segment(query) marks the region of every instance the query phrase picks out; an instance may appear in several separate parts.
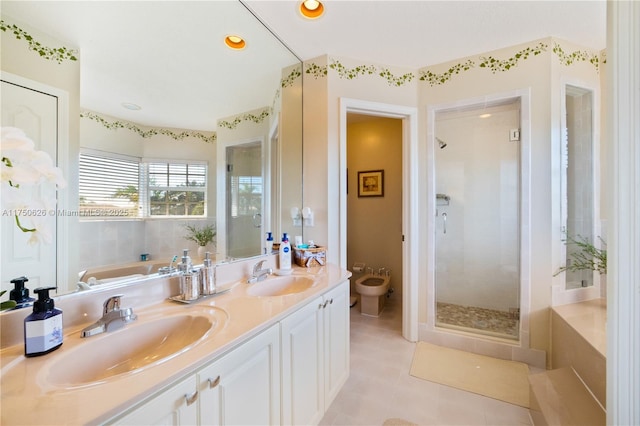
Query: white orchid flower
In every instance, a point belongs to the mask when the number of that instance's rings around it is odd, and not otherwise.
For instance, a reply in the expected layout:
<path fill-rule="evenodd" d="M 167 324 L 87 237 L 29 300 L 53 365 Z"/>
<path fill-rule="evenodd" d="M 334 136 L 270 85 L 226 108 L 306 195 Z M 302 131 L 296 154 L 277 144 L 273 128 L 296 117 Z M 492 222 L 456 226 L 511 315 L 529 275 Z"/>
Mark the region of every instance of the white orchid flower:
<path fill-rule="evenodd" d="M 3 208 L 14 210 L 15 220 L 17 227 L 24 232 L 30 232 L 29 244 L 37 244 L 41 242 L 48 244 L 52 242 L 53 238 L 51 223 L 53 219 L 47 214 L 55 208 L 56 204 L 54 183 L 59 189 L 67 185 L 61 170 L 53 164 L 51 157 L 46 152 L 35 150 L 35 145 L 22 130 L 12 127 L 4 127 L 0 130 L 2 136 L 0 146 L 1 160 L 0 164 L 1 180 L 1 199 Z M 45 212 L 46 214 L 36 214 L 24 216 L 19 215 L 18 211 Z M 47 185 L 42 190 L 38 190 L 39 185 Z M 43 195 L 37 196 L 38 192 Z"/>

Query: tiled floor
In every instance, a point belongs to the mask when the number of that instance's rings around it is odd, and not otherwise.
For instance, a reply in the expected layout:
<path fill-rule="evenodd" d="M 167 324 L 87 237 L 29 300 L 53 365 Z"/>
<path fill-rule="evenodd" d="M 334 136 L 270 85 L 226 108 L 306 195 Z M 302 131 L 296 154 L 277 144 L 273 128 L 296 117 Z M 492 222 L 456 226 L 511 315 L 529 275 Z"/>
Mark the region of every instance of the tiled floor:
<path fill-rule="evenodd" d="M 358 304 L 351 309 L 351 370 L 349 379 L 321 421 L 322 425 L 382 425 L 387 419 L 398 418 L 420 425 L 532 425 L 527 409 L 500 401 L 419 379 L 409 375 L 415 344 L 407 341 L 401 335 L 401 302 L 395 293 L 387 302 L 385 309 L 379 318 L 366 317 L 360 314 Z"/>
<path fill-rule="evenodd" d="M 452 326 L 470 330 L 480 334 L 486 334 L 504 338 L 517 339 L 518 335 L 519 322 L 517 314 L 514 316 L 507 312 L 491 309 L 438 302 L 437 305 L 436 324 L 443 327 Z"/>

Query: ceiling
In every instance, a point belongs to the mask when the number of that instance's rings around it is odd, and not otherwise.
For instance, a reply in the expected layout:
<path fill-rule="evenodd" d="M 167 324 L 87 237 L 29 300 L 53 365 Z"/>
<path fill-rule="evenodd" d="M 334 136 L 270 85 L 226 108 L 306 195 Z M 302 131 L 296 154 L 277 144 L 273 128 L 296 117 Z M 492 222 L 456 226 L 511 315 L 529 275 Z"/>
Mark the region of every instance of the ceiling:
<path fill-rule="evenodd" d="M 393 0 L 380 1 L 362 0 L 324 0 L 325 12 L 321 18 L 314 20 L 303 19 L 297 11 L 298 1 L 245 0 L 245 2 L 301 59 L 306 60 L 325 54 L 363 60 L 381 64 L 415 69 L 551 36 L 570 41 L 589 48 L 600 50 L 606 47 L 606 0 L 584 1 L 575 0 L 567 1 L 491 1 L 473 0 L 469 1 Z"/>
<path fill-rule="evenodd" d="M 289 53 L 273 54 L 273 39 L 267 30 L 251 24 L 253 17 L 236 1 L 67 1 L 14 1 L 2 0 L 2 13 L 69 44 L 80 48 L 81 64 L 81 107 L 143 124 L 214 131 L 217 119 L 264 106 L 273 97 L 280 75 L 271 71 L 258 74 L 252 71 L 265 67 L 248 65 L 248 59 L 227 50 L 212 50 L 223 35 L 240 31 L 248 36 L 248 52 L 263 59 L 278 56 L 275 69 L 290 65 L 295 57 Z M 591 49 L 602 50 L 606 43 L 606 1 L 369 1 L 327 0 L 323 17 L 312 21 L 301 17 L 297 10 L 298 1 L 243 0 L 244 4 L 278 36 L 300 59 L 307 60 L 326 54 L 415 70 L 422 67 L 550 36 L 567 40 Z M 124 101 L 143 105 L 142 111 L 126 111 L 120 106 Z M 247 83 L 239 90 L 232 82 L 254 82 L 250 89 Z"/>

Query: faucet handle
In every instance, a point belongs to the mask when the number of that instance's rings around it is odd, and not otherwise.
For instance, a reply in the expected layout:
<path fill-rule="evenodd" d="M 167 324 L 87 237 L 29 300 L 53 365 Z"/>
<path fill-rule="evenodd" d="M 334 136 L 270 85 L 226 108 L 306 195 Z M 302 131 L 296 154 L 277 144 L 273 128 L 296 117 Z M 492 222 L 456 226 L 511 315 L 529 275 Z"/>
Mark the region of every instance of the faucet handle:
<path fill-rule="evenodd" d="M 121 302 L 121 298 L 125 295 L 121 294 L 119 294 L 111 297 L 107 299 L 104 303 L 103 315 L 105 315 L 115 310 L 119 310 L 120 308 Z"/>

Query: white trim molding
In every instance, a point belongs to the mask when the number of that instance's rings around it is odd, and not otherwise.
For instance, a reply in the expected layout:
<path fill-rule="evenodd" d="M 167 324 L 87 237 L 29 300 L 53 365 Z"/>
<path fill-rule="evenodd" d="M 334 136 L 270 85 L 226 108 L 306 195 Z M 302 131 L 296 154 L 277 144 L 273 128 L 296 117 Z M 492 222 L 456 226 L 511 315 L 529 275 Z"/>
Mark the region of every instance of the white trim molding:
<path fill-rule="evenodd" d="M 607 137 L 609 145 L 609 226 L 607 293 L 607 425 L 640 425 L 640 330 L 640 122 L 638 118 L 640 114 L 640 1 L 607 1 L 607 44 L 608 60 L 607 85 L 609 89 L 607 111 Z"/>

